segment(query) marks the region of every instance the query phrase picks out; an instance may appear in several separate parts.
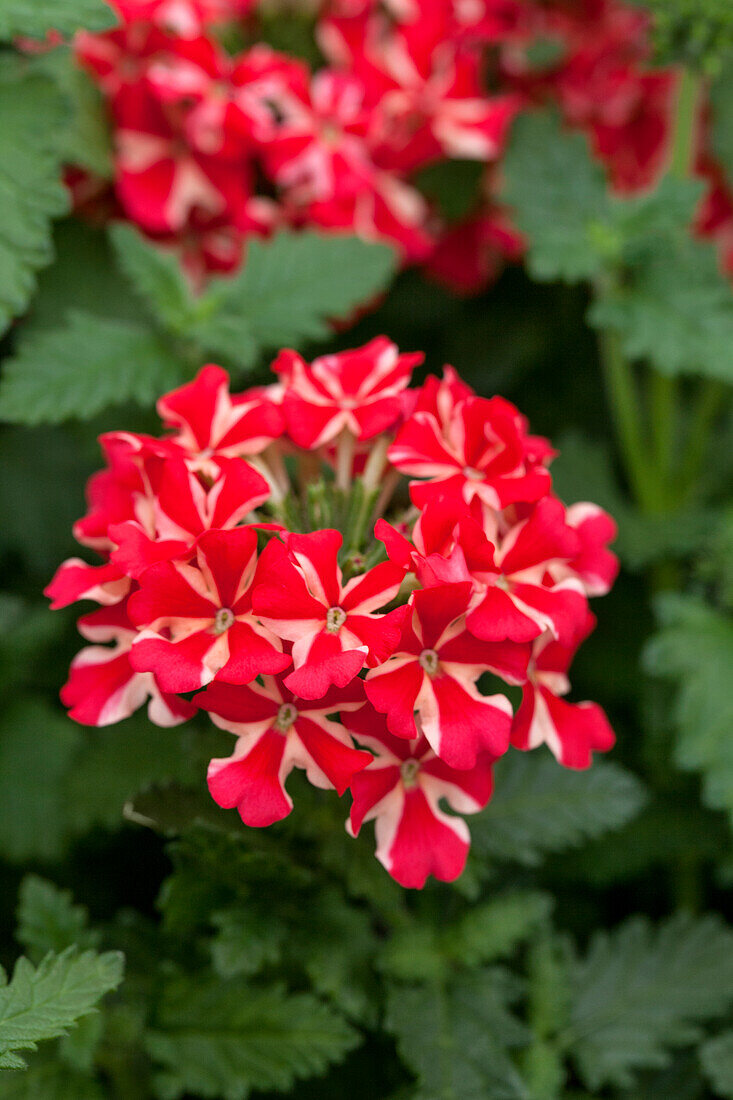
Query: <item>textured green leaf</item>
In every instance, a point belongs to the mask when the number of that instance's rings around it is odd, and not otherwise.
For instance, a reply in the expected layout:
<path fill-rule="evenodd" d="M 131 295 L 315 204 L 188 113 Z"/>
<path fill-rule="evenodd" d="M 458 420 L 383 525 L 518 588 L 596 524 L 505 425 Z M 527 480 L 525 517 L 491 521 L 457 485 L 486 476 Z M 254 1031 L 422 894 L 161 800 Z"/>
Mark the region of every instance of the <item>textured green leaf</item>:
<path fill-rule="evenodd" d="M 587 316 L 595 327 L 613 329 L 620 334 L 626 354 L 633 359 L 647 359 L 661 372 L 668 375 L 697 374 L 733 383 L 733 299 L 729 283 L 719 270 L 717 253 L 712 245 L 693 240 L 688 234 L 681 233 L 656 240 L 634 263 L 619 286 L 594 303 Z"/>
<path fill-rule="evenodd" d="M 669 1060 L 669 1048 L 697 1041 L 701 1022 L 724 1011 L 733 998 L 733 933 L 716 915 L 695 919 L 682 913 L 655 930 L 644 918 L 633 918 L 611 933 L 601 932 L 594 936 L 585 957 L 572 963 L 569 970 L 571 987 L 571 1022 L 564 1040 L 568 1043 L 582 1077 L 591 1090 L 607 1083 L 630 1087 L 636 1070 L 665 1066 Z"/>
<path fill-rule="evenodd" d="M 703 773 L 703 798 L 710 808 L 726 810 L 733 820 L 733 695 L 730 672 L 733 667 L 733 623 L 729 615 L 717 611 L 694 597 L 670 593 L 660 597 L 655 604 L 662 628 L 647 644 L 644 653 L 644 664 L 648 671 L 657 676 L 673 679 L 677 687 L 674 716 L 678 734 L 675 757 L 680 767 Z"/>
<path fill-rule="evenodd" d="M 281 232 L 269 241 L 250 240 L 245 265 L 235 279 L 214 279 L 208 297 L 218 307 L 211 317 L 210 326 L 212 333 L 225 324 L 233 350 L 237 347 L 236 333 L 241 331 L 241 362 L 248 366 L 253 358 L 246 344 L 252 339 L 258 349 L 265 350 L 328 337 L 332 331 L 329 323 L 332 319 L 343 318 L 385 290 L 396 269 L 395 253 L 387 245 L 367 243 L 351 236 L 329 235 L 309 231 L 300 233 Z M 208 329 L 201 326 L 198 337 L 205 342 Z"/>
<path fill-rule="evenodd" d="M 144 1038 L 149 1056 L 162 1068 L 156 1079 L 157 1095 L 163 1100 L 172 1100 L 192 1092 L 203 1097 L 224 1097 L 228 1100 L 243 1100 L 254 1089 L 286 1091 L 295 1080 L 323 1072 L 329 1064 L 340 1061 L 357 1044 L 358 1036 L 338 1014 L 307 994 L 289 996 L 280 988 L 249 987 L 240 981 L 204 980 L 190 981 L 182 978 L 168 984 L 155 1016 L 155 1026 Z"/>
<path fill-rule="evenodd" d="M 471 830 L 475 854 L 486 859 L 510 859 L 529 865 L 540 864 L 543 854 L 578 846 L 588 839 L 619 827 L 638 813 L 645 799 L 643 787 L 634 776 L 615 764 L 597 760 L 589 771 L 573 771 L 560 767 L 548 753 L 535 751 L 527 754 L 510 751 L 495 767 L 496 787 L 494 796 L 486 809 L 471 819 Z"/>
<path fill-rule="evenodd" d="M 52 79 L 67 102 L 69 116 L 65 127 L 58 137 L 61 156 L 66 164 L 82 167 L 103 178 L 111 178 L 113 174 L 111 155 L 112 142 L 106 107 L 100 89 L 80 66 L 70 46 L 59 46 L 33 58 L 34 70 Z"/>
<path fill-rule="evenodd" d="M 4 858 L 17 861 L 30 858 L 53 859 L 61 854 L 66 837 L 64 814 L 65 803 L 60 790 L 61 779 L 69 766 L 80 740 L 79 728 L 62 714 L 40 701 L 19 700 L 4 711 L 0 725 L 0 848 Z"/>
<path fill-rule="evenodd" d="M 141 325 L 104 319 L 91 314 L 74 311 L 69 313 L 65 327 L 49 332 L 31 332 L 21 344 L 16 355 L 7 361 L 0 391 L 0 418 L 21 424 L 58 423 L 73 417 L 88 419 L 105 407 L 129 400 L 151 405 L 159 394 L 181 382 L 184 376 L 180 362 L 152 331 Z"/>
<path fill-rule="evenodd" d="M 558 118 L 550 113 L 527 113 L 519 116 L 513 126 L 502 169 L 504 180 L 502 199 L 512 208 L 516 225 L 528 238 L 527 266 L 533 277 L 541 281 L 560 279 L 570 283 L 592 278 L 601 269 L 606 238 L 611 234 L 608 245 L 613 246 L 613 236 L 607 226 L 610 219 L 610 206 L 603 168 L 591 158 L 585 136 L 563 129 Z"/>
<path fill-rule="evenodd" d="M 52 259 L 51 219 L 65 213 L 69 204 L 68 194 L 60 179 L 60 161 L 59 134 L 65 125 L 66 111 L 64 99 L 52 81 L 22 69 L 20 65 L 6 60 L 0 80 L 0 116 L 3 120 L 0 132 L 0 332 L 4 331 L 13 317 L 25 308 L 34 288 L 36 272 Z"/>
<path fill-rule="evenodd" d="M 700 1059 L 704 1072 L 714 1087 L 716 1095 L 723 1097 L 727 1100 L 733 1100 L 733 1031 L 726 1031 L 704 1043 L 700 1049 Z"/>
<path fill-rule="evenodd" d="M 15 938 L 25 949 L 31 961 L 37 962 L 49 952 L 59 953 L 72 945 L 85 948 L 95 946 L 99 938 L 88 928 L 88 913 L 85 907 L 74 904 L 70 891 L 60 889 L 52 883 L 35 875 L 27 875 L 21 885 L 17 915 L 18 925 Z"/>
<path fill-rule="evenodd" d="M 516 1100 L 529 1099 L 529 1094 L 509 1056 L 509 1049 L 526 1044 L 528 1033 L 508 1008 L 519 992 L 514 979 L 506 972 L 494 967 L 462 974 L 449 984 L 434 982 L 408 986 L 390 985 L 388 994 L 385 1028 L 396 1036 L 399 1055 L 403 1061 L 417 1076 L 419 1100 Z"/>
<path fill-rule="evenodd" d="M 164 328 L 189 345 L 192 355 L 215 356 L 236 368 L 252 365 L 262 350 L 330 335 L 329 319 L 344 316 L 382 290 L 394 271 L 394 254 L 387 246 L 368 244 L 356 238 L 313 233 L 281 233 L 268 242 L 250 241 L 244 268 L 234 279 L 213 278 L 205 292 L 196 296 L 184 278 L 176 257 L 147 242 L 132 227 L 116 226 L 110 231 L 121 267 L 144 302 Z"/>
<path fill-rule="evenodd" d="M 120 267 L 145 307 L 169 330 L 180 335 L 185 335 L 186 327 L 194 322 L 195 302 L 177 256 L 148 241 L 132 225 L 118 224 L 109 228 L 109 235 Z"/>
<path fill-rule="evenodd" d="M 436 927 L 424 921 L 414 921 L 394 933 L 384 944 L 379 956 L 380 969 L 397 979 L 404 981 L 433 980 L 444 979 L 459 966 L 473 967 L 508 956 L 522 942 L 549 916 L 551 905 L 549 896 L 538 891 L 522 890 L 500 895 L 488 902 L 474 906 L 463 916 L 446 927 Z"/>
<path fill-rule="evenodd" d="M 44 39 L 51 28 L 65 36 L 71 36 L 78 30 L 101 31 L 113 26 L 117 21 L 115 14 L 104 0 L 0 0 L 0 39 L 7 41 L 17 36 Z"/>
<path fill-rule="evenodd" d="M 223 979 L 241 975 L 252 975 L 264 967 L 279 961 L 286 932 L 285 926 L 245 905 L 213 913 L 211 920 L 217 931 L 211 943 L 212 962 L 215 970 Z"/>
<path fill-rule="evenodd" d="M 17 961 L 11 981 L 0 990 L 0 1068 L 8 1068 L 6 1059 L 13 1058 L 14 1052 L 35 1049 L 38 1041 L 58 1037 L 94 1009 L 103 995 L 119 985 L 123 971 L 123 956 L 118 952 L 108 952 L 100 955 L 92 951 L 80 953 L 72 946 L 60 955 L 48 954 L 36 970 L 25 957 Z"/>

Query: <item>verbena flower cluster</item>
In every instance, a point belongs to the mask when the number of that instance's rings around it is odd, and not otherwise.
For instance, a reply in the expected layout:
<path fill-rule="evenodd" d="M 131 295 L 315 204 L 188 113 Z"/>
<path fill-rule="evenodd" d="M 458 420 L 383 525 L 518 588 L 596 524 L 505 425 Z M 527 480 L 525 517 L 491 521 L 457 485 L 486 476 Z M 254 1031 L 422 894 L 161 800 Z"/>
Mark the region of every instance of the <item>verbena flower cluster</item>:
<path fill-rule="evenodd" d="M 298 58 L 274 50 L 262 41 L 261 11 L 268 6 L 255 0 L 113 0 L 123 25 L 107 34 L 77 36 L 77 57 L 105 93 L 114 133 L 114 182 L 112 206 L 104 197 L 105 184 L 76 171 L 70 177 L 79 205 L 130 219 L 148 235 L 177 249 L 193 279 L 239 267 L 247 237 L 288 225 L 346 231 L 395 244 L 405 263 L 419 263 L 460 292 L 479 290 L 497 273 L 503 260 L 520 257 L 524 243 L 495 198 L 502 150 L 515 113 L 548 101 L 556 104 L 568 124 L 584 129 L 617 190 L 633 191 L 650 186 L 664 169 L 669 150 L 676 91 L 675 71 L 648 68 L 647 15 L 614 0 L 339 0 L 292 6 L 302 16 L 312 10 L 313 32 L 325 62 L 314 72 Z M 697 170 L 710 185 L 698 212 L 698 230 L 719 238 L 733 268 L 733 205 L 718 167 L 705 145 L 701 112 Z M 459 159 L 475 163 L 479 170 L 458 221 L 445 221 L 423 172 Z"/>
<path fill-rule="evenodd" d="M 89 512 L 74 526 L 77 540 L 104 558 L 97 566 L 75 558 L 63 563 L 47 590 L 56 608 L 87 598 L 101 605 L 78 621 L 81 634 L 91 643 L 76 656 L 61 697 L 77 722 L 100 726 L 120 721 L 147 702 L 151 721 L 172 726 L 203 710 L 235 739 L 231 757 L 210 761 L 208 789 L 220 807 L 237 808 L 245 825 L 266 826 L 287 816 L 293 806 L 284 784 L 293 767 L 302 769 L 313 786 L 353 795 L 348 830 L 356 836 L 365 821 L 376 820 L 377 857 L 400 884 L 421 888 L 429 874 L 448 881 L 462 873 L 470 838 L 462 815 L 480 811 L 492 794 L 492 765 L 512 745 L 525 750 L 545 743 L 564 767 L 587 768 L 593 751 L 608 751 L 615 738 L 599 705 L 566 701 L 570 660 L 595 623 L 587 598 L 609 591 L 618 565 L 607 545 L 616 534 L 613 520 L 594 504 L 564 505 L 552 492 L 550 443 L 529 433 L 527 422 L 508 400 L 478 397 L 449 366 L 416 389 L 408 386 L 422 353 L 403 354 L 384 336 L 361 347 L 305 362 L 295 351 L 283 350 L 273 365 L 278 381 L 231 396 L 226 372 L 214 364 L 157 403 L 166 433 L 158 437 L 116 431 L 100 438 L 107 464 L 88 484 Z M 515 714 L 504 685 L 515 685 L 521 700 Z"/>

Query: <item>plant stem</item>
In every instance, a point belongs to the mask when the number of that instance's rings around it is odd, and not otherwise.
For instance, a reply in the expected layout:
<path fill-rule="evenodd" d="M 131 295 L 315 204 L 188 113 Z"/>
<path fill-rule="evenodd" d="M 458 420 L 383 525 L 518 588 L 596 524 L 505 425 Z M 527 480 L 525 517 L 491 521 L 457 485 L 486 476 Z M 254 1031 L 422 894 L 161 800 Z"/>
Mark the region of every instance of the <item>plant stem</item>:
<path fill-rule="evenodd" d="M 638 502 L 644 509 L 655 510 L 656 495 L 650 481 L 651 466 L 643 444 L 642 423 L 639 408 L 639 397 L 631 365 L 626 360 L 618 334 L 610 329 L 601 332 L 599 340 L 601 360 L 609 402 L 616 427 L 622 460 L 632 491 Z"/>
<path fill-rule="evenodd" d="M 708 446 L 710 430 L 717 416 L 727 399 L 727 388 L 723 383 L 716 380 L 706 379 L 697 394 L 695 406 L 692 412 L 685 450 L 682 459 L 680 475 L 681 490 L 686 503 L 694 494 Z"/>

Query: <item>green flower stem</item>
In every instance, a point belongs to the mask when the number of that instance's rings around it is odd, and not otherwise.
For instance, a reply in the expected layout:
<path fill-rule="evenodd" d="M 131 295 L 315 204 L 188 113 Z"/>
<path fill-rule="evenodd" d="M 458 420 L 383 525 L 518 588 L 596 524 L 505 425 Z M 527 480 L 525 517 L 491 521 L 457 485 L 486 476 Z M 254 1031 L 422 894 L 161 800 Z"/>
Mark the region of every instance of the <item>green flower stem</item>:
<path fill-rule="evenodd" d="M 650 395 L 650 417 L 655 458 L 661 493 L 659 504 L 663 510 L 673 510 L 680 505 L 680 482 L 675 469 L 678 450 L 676 446 L 679 421 L 679 380 L 653 371 L 651 376 Z M 686 66 L 680 69 L 668 168 L 668 174 L 677 179 L 688 179 L 694 165 L 697 111 L 701 87 L 701 77 Z M 707 438 L 700 439 L 704 455 Z"/>
<path fill-rule="evenodd" d="M 692 411 L 688 436 L 680 467 L 680 482 L 684 503 L 694 497 L 708 446 L 711 429 L 719 413 L 727 401 L 728 390 L 724 383 L 714 380 L 706 379 L 696 395 L 696 402 Z"/>
<path fill-rule="evenodd" d="M 609 402 L 613 417 L 623 464 L 632 491 L 640 506 L 645 510 L 656 511 L 658 506 L 658 494 L 654 481 L 654 471 L 645 448 L 640 410 L 639 395 L 632 368 L 625 357 L 618 334 L 610 329 L 601 333 L 599 341 L 601 360 Z"/>

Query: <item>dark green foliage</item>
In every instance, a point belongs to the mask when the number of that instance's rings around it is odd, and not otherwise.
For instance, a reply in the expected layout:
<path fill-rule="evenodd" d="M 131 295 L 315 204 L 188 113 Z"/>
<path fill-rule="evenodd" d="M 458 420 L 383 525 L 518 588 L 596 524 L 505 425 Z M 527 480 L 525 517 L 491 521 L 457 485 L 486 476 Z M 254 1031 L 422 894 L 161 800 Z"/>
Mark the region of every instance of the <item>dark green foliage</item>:
<path fill-rule="evenodd" d="M 610 934 L 598 933 L 591 942 L 586 957 L 572 962 L 569 972 L 571 995 L 570 1022 L 563 1041 L 571 1050 L 585 1082 L 592 1090 L 607 1082 L 630 1087 L 634 1070 L 663 1066 L 669 1061 L 668 1047 L 691 1043 L 699 1038 L 701 1023 L 723 1012 L 733 1000 L 733 932 L 713 915 L 699 920 L 680 914 L 655 931 L 642 919 L 636 917 Z"/>
<path fill-rule="evenodd" d="M 242 980 L 200 979 L 194 982 L 176 978 L 165 986 L 156 1014 L 155 1026 L 147 1033 L 145 1044 L 150 1057 L 162 1068 L 154 1080 L 155 1095 L 170 1100 L 193 1092 L 205 1097 L 223 1097 L 227 1100 L 244 1100 L 254 1088 L 286 1091 L 295 1079 L 323 1072 L 329 1063 L 340 1061 L 357 1040 L 354 1032 L 341 1018 L 309 995 L 287 996 L 281 987 L 248 987 Z"/>

